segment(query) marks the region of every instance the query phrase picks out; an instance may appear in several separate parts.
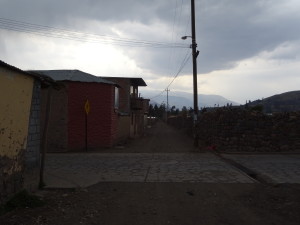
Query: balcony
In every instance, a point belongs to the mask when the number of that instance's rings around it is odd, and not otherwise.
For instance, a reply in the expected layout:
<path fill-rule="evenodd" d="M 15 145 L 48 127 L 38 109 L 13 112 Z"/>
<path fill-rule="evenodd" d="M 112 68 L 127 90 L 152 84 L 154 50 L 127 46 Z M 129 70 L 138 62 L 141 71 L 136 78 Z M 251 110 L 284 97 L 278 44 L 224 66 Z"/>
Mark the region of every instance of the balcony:
<path fill-rule="evenodd" d="M 143 112 L 143 113 L 147 114 L 149 110 L 149 102 L 150 100 L 148 99 L 133 97 L 131 99 L 131 109 L 134 110 L 142 110 Z"/>
<path fill-rule="evenodd" d="M 136 110 L 143 110 L 144 106 L 144 99 L 142 98 L 132 97 L 131 100 L 131 109 Z"/>

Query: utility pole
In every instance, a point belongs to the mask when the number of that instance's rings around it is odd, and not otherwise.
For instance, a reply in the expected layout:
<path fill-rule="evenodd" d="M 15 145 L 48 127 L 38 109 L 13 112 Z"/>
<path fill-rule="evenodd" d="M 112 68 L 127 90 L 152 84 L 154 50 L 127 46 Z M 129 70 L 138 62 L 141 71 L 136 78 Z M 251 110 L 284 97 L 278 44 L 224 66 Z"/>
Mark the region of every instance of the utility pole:
<path fill-rule="evenodd" d="M 171 90 L 167 88 L 166 90 L 167 94 L 167 103 L 166 116 L 166 121 L 168 124 L 168 117 L 169 105 L 168 96 L 168 92 Z"/>
<path fill-rule="evenodd" d="M 193 120 L 194 136 L 194 146 L 197 147 L 198 147 L 198 134 L 197 130 L 198 110 L 198 97 L 197 78 L 197 57 L 199 53 L 197 50 L 196 36 L 195 21 L 195 1 L 193 0 L 191 0 L 191 20 L 192 40 L 192 45 L 193 65 L 193 82 L 194 102 L 194 116 Z"/>

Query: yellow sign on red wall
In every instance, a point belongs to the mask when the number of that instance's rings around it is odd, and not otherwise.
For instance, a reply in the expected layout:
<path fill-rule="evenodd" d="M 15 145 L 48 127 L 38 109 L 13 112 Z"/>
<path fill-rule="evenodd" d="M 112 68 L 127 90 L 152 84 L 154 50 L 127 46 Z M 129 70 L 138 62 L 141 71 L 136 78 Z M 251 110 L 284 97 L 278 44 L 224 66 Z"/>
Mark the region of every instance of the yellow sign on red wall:
<path fill-rule="evenodd" d="M 85 108 L 85 111 L 87 115 L 89 114 L 90 110 L 90 104 L 88 100 L 86 100 L 84 108 Z"/>

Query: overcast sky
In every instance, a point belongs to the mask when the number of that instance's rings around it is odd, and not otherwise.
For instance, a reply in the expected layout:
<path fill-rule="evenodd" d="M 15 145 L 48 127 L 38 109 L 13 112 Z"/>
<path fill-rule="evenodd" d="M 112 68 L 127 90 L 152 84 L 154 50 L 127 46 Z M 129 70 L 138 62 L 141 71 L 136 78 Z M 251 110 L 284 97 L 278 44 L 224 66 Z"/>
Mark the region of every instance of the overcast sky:
<path fill-rule="evenodd" d="M 42 36 L 3 29 L 7 24 L 7 19 L 68 30 L 73 30 L 89 34 L 106 35 L 106 38 L 119 38 L 132 41 L 137 40 L 156 42 L 190 44 L 191 39 L 181 40 L 183 35 L 191 35 L 190 20 L 190 0 L 46 0 L 0 0 L 0 47 L 0 59 L 10 64 L 25 70 L 30 69 L 78 69 L 99 76 L 119 76 L 142 77 L 148 85 L 147 90 L 164 90 L 178 71 L 185 57 L 190 55 L 191 49 L 187 48 L 163 48 L 124 46 L 100 42 L 92 43 L 84 39 L 80 41 Z M 243 103 L 247 100 L 254 100 L 288 91 L 299 90 L 300 82 L 300 0 L 286 0 L 282 1 L 268 0 L 196 0 L 196 24 L 198 49 L 200 53 L 198 57 L 198 92 L 202 94 L 218 94 L 236 102 Z M 191 58 L 177 78 L 169 88 L 173 91 L 192 92 L 192 67 Z"/>

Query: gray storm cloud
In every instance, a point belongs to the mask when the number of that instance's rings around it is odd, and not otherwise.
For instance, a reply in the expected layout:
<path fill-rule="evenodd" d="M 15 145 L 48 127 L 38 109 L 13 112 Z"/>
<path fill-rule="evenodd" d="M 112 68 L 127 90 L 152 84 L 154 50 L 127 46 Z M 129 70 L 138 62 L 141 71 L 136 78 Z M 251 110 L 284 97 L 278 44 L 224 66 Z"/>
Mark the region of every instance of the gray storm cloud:
<path fill-rule="evenodd" d="M 200 52 L 198 63 L 200 73 L 208 73 L 212 71 L 232 68 L 238 61 L 255 56 L 264 51 L 272 51 L 283 43 L 296 41 L 300 39 L 300 29 L 297 29 L 300 17 L 298 13 L 289 10 L 289 4 L 284 4 L 277 1 L 264 1 L 260 0 L 252 1 L 230 0 L 198 0 L 196 4 L 197 41 Z M 93 33 L 91 26 L 87 31 L 85 27 L 92 21 L 96 21 L 106 27 L 107 32 L 111 35 L 119 35 L 111 30 L 116 29 L 120 31 L 127 37 L 143 40 L 163 41 L 187 43 L 191 40 L 181 41 L 180 37 L 189 33 L 190 1 L 182 0 L 166 1 L 156 0 L 152 1 L 122 0 L 88 0 L 84 1 L 78 0 L 66 0 L 62 1 L 50 0 L 2 0 L 0 4 L 0 13 L 2 17 L 39 24 L 63 28 L 73 28 L 80 29 Z M 185 50 L 126 48 L 121 49 L 126 52 L 136 61 L 137 65 L 153 74 L 169 76 L 173 76 L 173 72 L 177 69 L 185 55 Z M 299 3 L 293 7 L 299 7 Z"/>

